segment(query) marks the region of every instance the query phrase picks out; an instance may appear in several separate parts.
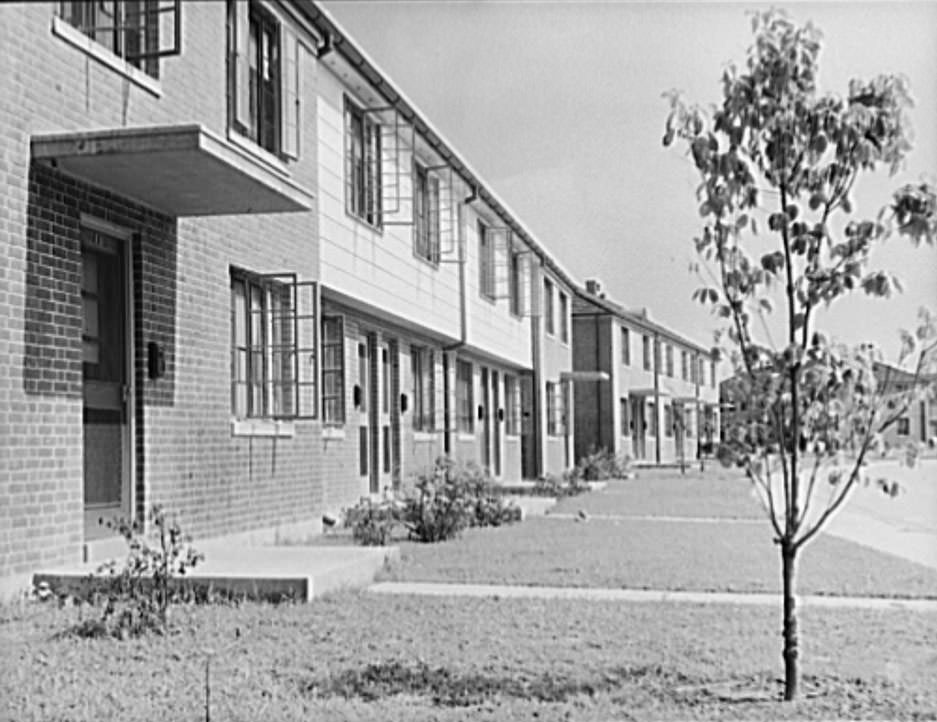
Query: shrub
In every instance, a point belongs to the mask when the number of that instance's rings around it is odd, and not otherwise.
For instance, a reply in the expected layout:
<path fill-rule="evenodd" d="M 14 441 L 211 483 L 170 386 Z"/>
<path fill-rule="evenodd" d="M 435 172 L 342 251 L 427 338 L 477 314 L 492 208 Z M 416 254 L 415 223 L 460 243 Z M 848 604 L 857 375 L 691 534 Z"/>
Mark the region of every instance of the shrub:
<path fill-rule="evenodd" d="M 564 471 L 562 475 L 548 474 L 537 481 L 532 490 L 533 495 L 559 498 L 581 494 L 592 489 L 582 477 L 578 467 Z"/>
<path fill-rule="evenodd" d="M 128 555 L 120 569 L 116 561 L 109 561 L 98 568 L 98 574 L 106 574 L 103 590 L 93 584 L 89 585 L 88 601 L 92 603 L 105 602 L 100 619 L 85 620 L 75 631 L 84 636 L 113 636 L 121 639 L 140 635 L 150 631 L 164 633 L 168 626 L 170 605 L 181 600 L 182 591 L 179 587 L 178 580 L 203 560 L 205 556 L 192 548 L 190 536 L 184 534 L 176 519 L 170 518 L 160 505 L 154 504 L 148 514 L 155 539 L 147 539 L 138 521 L 129 522 L 124 519 L 107 522 L 107 526 L 123 536 L 128 546 Z"/>
<path fill-rule="evenodd" d="M 576 468 L 584 481 L 592 481 L 626 478 L 630 470 L 630 458 L 624 454 L 615 454 L 604 449 L 593 449 L 579 461 Z"/>
<path fill-rule="evenodd" d="M 351 528 L 353 538 L 362 545 L 371 546 L 385 546 L 391 539 L 395 528 L 400 522 L 400 506 L 397 500 L 390 498 L 386 498 L 376 502 L 364 496 L 356 506 L 347 509 L 345 515 L 345 526 Z"/>

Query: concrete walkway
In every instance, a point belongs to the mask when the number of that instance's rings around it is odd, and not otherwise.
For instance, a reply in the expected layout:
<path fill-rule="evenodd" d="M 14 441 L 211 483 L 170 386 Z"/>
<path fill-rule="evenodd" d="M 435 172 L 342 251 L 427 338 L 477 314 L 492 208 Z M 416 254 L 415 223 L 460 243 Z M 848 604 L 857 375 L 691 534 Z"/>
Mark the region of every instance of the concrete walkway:
<path fill-rule="evenodd" d="M 528 599 L 555 599 L 626 602 L 674 602 L 681 603 L 780 606 L 782 597 L 777 593 L 744 593 L 564 587 L 432 583 L 416 582 L 382 582 L 369 586 L 368 591 L 376 594 Z M 812 595 L 799 595 L 797 599 L 799 607 L 902 610 L 937 613 L 937 599 L 909 599 Z"/>
<path fill-rule="evenodd" d="M 725 524 L 767 525 L 768 521 L 764 519 L 757 519 L 733 517 L 696 517 L 649 515 L 626 515 L 591 513 L 587 513 L 585 518 L 606 521 L 641 521 L 686 523 Z M 543 516 L 547 518 L 567 520 L 574 519 L 583 519 L 579 514 L 565 513 L 556 513 L 549 511 Z"/>

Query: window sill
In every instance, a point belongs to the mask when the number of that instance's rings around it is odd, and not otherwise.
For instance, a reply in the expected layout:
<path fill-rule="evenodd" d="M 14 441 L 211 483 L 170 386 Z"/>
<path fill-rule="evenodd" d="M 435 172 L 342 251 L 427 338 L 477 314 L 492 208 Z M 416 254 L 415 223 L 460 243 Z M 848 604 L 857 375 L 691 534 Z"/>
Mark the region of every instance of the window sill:
<path fill-rule="evenodd" d="M 321 431 L 321 438 L 328 440 L 345 440 L 345 431 L 344 427 L 334 426 L 324 426 Z"/>
<path fill-rule="evenodd" d="M 227 133 L 227 139 L 233 144 L 250 155 L 254 159 L 262 163 L 270 170 L 285 178 L 290 178 L 290 173 L 286 163 L 273 153 L 261 147 L 254 141 L 233 128 L 229 126 Z"/>
<path fill-rule="evenodd" d="M 437 437 L 437 432 L 431 431 L 413 431 L 413 440 L 416 442 L 431 442 L 436 441 Z"/>
<path fill-rule="evenodd" d="M 294 422 L 290 421 L 267 419 L 236 419 L 232 422 L 232 436 L 243 437 L 293 438 L 295 432 Z"/>
<path fill-rule="evenodd" d="M 345 213 L 346 217 L 352 220 L 357 224 L 362 226 L 372 232 L 378 235 L 383 235 L 384 229 L 383 223 L 375 224 L 368 221 L 364 218 L 350 211 L 346 204 Z"/>
<path fill-rule="evenodd" d="M 156 97 L 162 97 L 162 90 L 159 81 L 129 63 L 92 39 L 58 16 L 53 16 L 52 33 L 64 41 L 108 67 Z"/>

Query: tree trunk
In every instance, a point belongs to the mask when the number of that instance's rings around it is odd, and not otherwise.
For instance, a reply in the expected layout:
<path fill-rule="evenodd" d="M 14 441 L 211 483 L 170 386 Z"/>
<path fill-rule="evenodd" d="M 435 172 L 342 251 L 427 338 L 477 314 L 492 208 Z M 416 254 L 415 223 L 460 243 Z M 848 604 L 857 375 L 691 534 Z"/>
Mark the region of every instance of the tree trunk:
<path fill-rule="evenodd" d="M 784 701 L 792 701 L 797 697 L 799 676 L 798 667 L 798 637 L 795 598 L 796 547 L 788 540 L 782 540 L 781 546 L 783 585 L 783 654 L 785 673 Z"/>

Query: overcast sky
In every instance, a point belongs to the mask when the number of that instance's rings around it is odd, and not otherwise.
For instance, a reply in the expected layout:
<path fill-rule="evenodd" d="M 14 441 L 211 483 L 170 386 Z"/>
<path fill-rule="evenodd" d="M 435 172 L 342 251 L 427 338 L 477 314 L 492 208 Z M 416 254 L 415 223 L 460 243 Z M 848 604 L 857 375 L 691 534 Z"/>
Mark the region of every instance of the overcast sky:
<path fill-rule="evenodd" d="M 698 176 L 681 149 L 664 149 L 660 143 L 668 106 L 660 94 L 675 87 L 706 106 L 719 100 L 719 79 L 727 61 L 742 63 L 752 36 L 748 11 L 759 4 L 476 2 L 324 2 L 326 8 L 518 215 L 520 219 L 578 280 L 599 277 L 610 297 L 630 307 L 649 307 L 651 317 L 708 346 L 717 323 L 707 310 L 694 305 L 689 296 L 699 283 L 687 270 L 695 255 L 691 241 L 701 228 L 694 195 Z M 844 95 L 851 77 L 868 78 L 883 72 L 905 74 L 916 102 L 912 114 L 915 146 L 905 170 L 893 179 L 884 172 L 857 185 L 857 208 L 872 217 L 897 185 L 926 178 L 937 181 L 937 3 L 782 3 L 796 22 L 811 20 L 824 32 L 820 88 Z M 835 337 L 848 342 L 876 340 L 891 358 L 896 355 L 898 327 L 912 328 L 920 305 L 937 308 L 937 248 L 915 249 L 900 239 L 891 239 L 873 259 L 902 278 L 905 293 L 886 301 L 853 297 L 820 319 Z"/>

